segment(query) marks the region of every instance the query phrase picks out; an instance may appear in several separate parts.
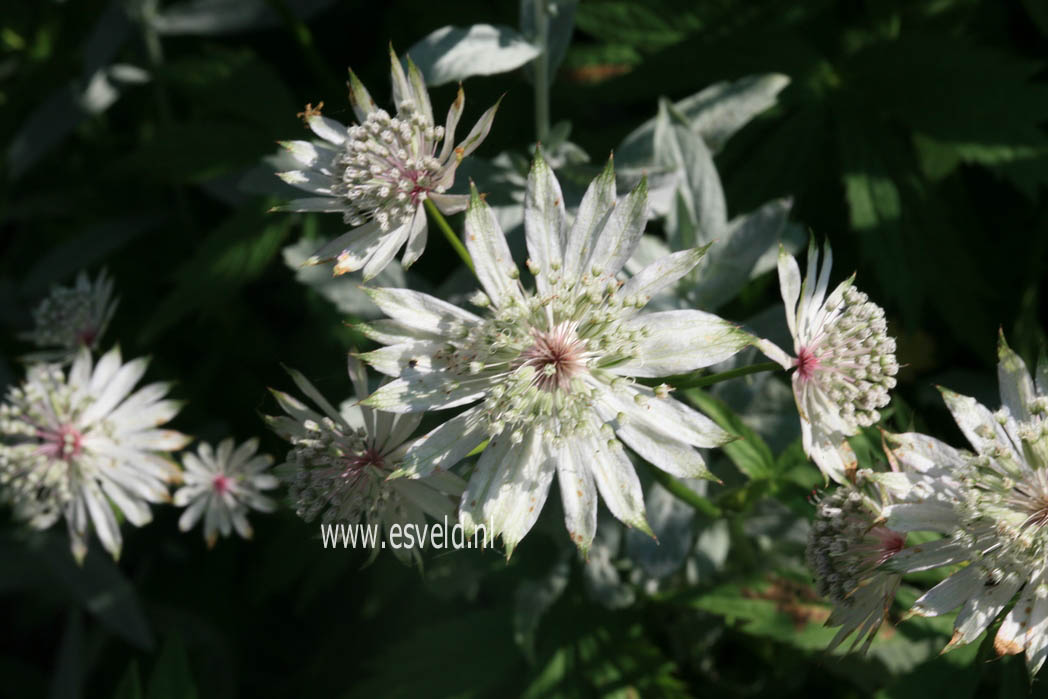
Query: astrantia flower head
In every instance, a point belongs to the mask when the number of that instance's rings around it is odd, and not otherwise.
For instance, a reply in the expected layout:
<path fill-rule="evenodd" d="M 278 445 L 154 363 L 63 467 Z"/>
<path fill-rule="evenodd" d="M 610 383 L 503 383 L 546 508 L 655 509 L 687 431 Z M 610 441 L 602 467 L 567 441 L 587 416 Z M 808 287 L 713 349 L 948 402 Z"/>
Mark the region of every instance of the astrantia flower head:
<path fill-rule="evenodd" d="M 84 271 L 79 274 L 73 286 L 55 286 L 33 311 L 34 329 L 19 336 L 45 350 L 28 355 L 26 359 L 33 361 L 72 361 L 80 347 L 95 349 L 108 326 L 117 307 L 118 300 L 113 298 L 113 281 L 103 270 L 93 282 Z"/>
<path fill-rule="evenodd" d="M 161 453 L 181 449 L 189 439 L 178 432 L 157 428 L 175 416 L 181 404 L 163 399 L 169 385 L 157 382 L 130 393 L 145 371 L 148 362 L 142 358 L 123 364 L 117 348 L 104 355 L 93 368 L 88 348 L 81 348 L 67 374 L 57 365 L 32 365 L 22 386 L 10 388 L 6 402 L 0 406 L 0 496 L 14 507 L 15 515 L 36 529 L 46 529 L 61 517 L 66 520 L 74 555 L 81 561 L 86 553 L 88 531 L 93 527 L 105 549 L 118 558 L 122 541 L 114 506 L 136 527 L 152 520 L 148 504 L 169 501 L 168 482 L 177 479 L 180 470 Z"/>
<path fill-rule="evenodd" d="M 257 453 L 258 439 L 251 439 L 236 448 L 233 438 L 222 440 L 216 451 L 209 443 L 200 443 L 196 453 L 186 453 L 183 457 L 183 486 L 174 493 L 174 505 L 186 508 L 179 521 L 179 527 L 183 532 L 190 529 L 204 516 L 204 535 L 209 547 L 214 545 L 219 534 L 227 537 L 234 528 L 241 537 L 248 539 L 252 537 L 253 531 L 245 515 L 251 509 L 269 513 L 275 509 L 277 503 L 260 492 L 280 485 L 276 477 L 266 472 L 273 463 L 272 457 Z"/>
<path fill-rule="evenodd" d="M 317 406 L 318 411 L 286 393 L 271 391 L 288 416 L 268 417 L 267 422 L 274 431 L 292 445 L 285 462 L 276 469 L 288 483 L 291 502 L 298 515 L 308 522 L 319 516 L 324 523 L 360 523 L 387 527 L 395 523 L 424 523 L 426 514 L 438 519 L 454 513 L 454 502 L 466 485 L 457 475 L 443 471 L 421 481 L 387 480 L 390 474 L 398 468 L 408 440 L 419 424 L 421 416 L 405 416 L 382 413 L 358 404 L 358 398 L 368 394 L 365 370 L 355 359 L 350 358 L 349 370 L 357 396 L 335 409 L 300 372 L 288 370 L 299 389 Z M 398 555 L 419 555 L 415 550 L 395 549 Z"/>
<path fill-rule="evenodd" d="M 819 593 L 834 603 L 834 609 L 827 621 L 826 626 L 842 626 L 830 644 L 831 650 L 855 632 L 852 649 L 863 640 L 863 652 L 868 648 L 891 606 L 901 578 L 900 574 L 884 570 L 882 565 L 904 548 L 905 535 L 885 527 L 882 512 L 891 499 L 889 491 L 878 479 L 884 475 L 860 469 L 856 474 L 855 483 L 839 487 L 820 500 L 806 550 L 807 563 L 816 578 Z"/>
<path fill-rule="evenodd" d="M 970 642 L 980 635 L 1019 592 L 1017 602 L 1001 624 L 994 645 L 1000 654 L 1024 653 L 1031 675 L 1037 672 L 1048 655 L 1048 431 L 1048 360 L 1041 359 L 1035 380 L 1020 357 L 1007 346 L 1002 336 L 999 351 L 999 377 L 1002 408 L 995 414 L 974 399 L 943 390 L 946 403 L 976 453 L 971 454 L 922 435 L 892 435 L 892 456 L 901 464 L 911 481 L 910 499 L 916 502 L 891 506 L 887 511 L 889 525 L 901 531 L 924 530 L 945 534 L 944 538 L 926 546 L 925 555 L 916 562 L 901 560 L 892 564 L 903 572 L 966 561 L 970 562 L 915 602 L 914 612 L 928 616 L 941 615 L 961 605 L 950 647 Z"/>
<path fill-rule="evenodd" d="M 365 280 L 374 277 L 390 262 L 401 247 L 408 244 L 402 262 L 406 268 L 417 260 L 426 245 L 427 223 L 424 201 L 429 198 L 445 214 L 463 210 L 468 199 L 465 195 L 450 195 L 445 193 L 453 183 L 457 166 L 487 137 L 498 105 L 488 108 L 462 143 L 454 145 L 455 130 L 464 108 L 464 94 L 461 88 L 449 111 L 445 126 L 435 126 L 433 111 L 421 73 L 409 57 L 407 75 L 391 47 L 393 97 L 396 108 L 395 116 L 377 107 L 362 83 L 350 72 L 350 100 L 359 124 L 349 127 L 316 113 L 307 113 L 306 121 L 322 142 L 291 141 L 283 144 L 304 168 L 279 174 L 287 182 L 309 192 L 315 196 L 289 202 L 282 210 L 340 212 L 351 230 L 315 253 L 309 261 L 314 264 L 335 258 L 335 275 L 362 269 Z"/>
<path fill-rule="evenodd" d="M 780 249 L 778 269 L 788 325 L 794 341 L 794 357 L 764 339 L 756 344 L 764 353 L 787 369 L 796 369 L 791 380 L 801 421 L 803 444 L 806 453 L 828 477 L 843 484 L 856 465 L 855 456 L 845 439 L 880 420 L 879 411 L 890 402 L 889 390 L 894 388 L 899 367 L 895 357 L 895 340 L 887 335 L 883 309 L 868 300 L 868 296 L 853 286 L 853 277 L 841 283 L 827 296 L 832 259 L 830 247 L 826 243 L 824 263 L 819 271 L 818 253 L 813 240 L 809 246 L 807 275 L 802 285 L 798 263 L 784 249 Z"/>
<path fill-rule="evenodd" d="M 529 175 L 525 201 L 525 231 L 535 289 L 525 289 L 493 212 L 474 189 L 465 224 L 465 241 L 483 288 L 472 299 L 485 313 L 479 316 L 422 293 L 403 289 L 371 289 L 372 298 L 392 320 L 379 321 L 362 328 L 371 338 L 388 346 L 362 356 L 381 372 L 400 377 L 382 387 L 363 404 L 401 414 L 478 403 L 425 436 L 409 450 L 397 476 L 420 477 L 456 463 L 487 438 L 488 442 L 460 504 L 460 519 L 467 532 L 482 523 L 512 551 L 534 523 L 545 502 L 554 473 L 558 476 L 570 536 L 583 551 L 595 535 L 598 490 L 612 513 L 623 522 L 647 531 L 641 487 L 622 442 L 653 464 L 679 477 L 700 477 L 709 473 L 695 447 L 714 447 L 732 439 L 712 421 L 668 396 L 668 388 L 637 385 L 631 377 L 658 377 L 691 371 L 727 359 L 753 340 L 734 325 L 706 312 L 687 310 L 639 314 L 653 294 L 691 270 L 701 258 L 702 250 L 687 250 L 662 258 L 624 283 L 616 277 L 636 246 L 646 222 L 646 187 L 643 182 L 623 200 L 617 202 L 612 164 L 587 189 L 574 222 L 569 225 L 559 184 L 540 154 Z"/>

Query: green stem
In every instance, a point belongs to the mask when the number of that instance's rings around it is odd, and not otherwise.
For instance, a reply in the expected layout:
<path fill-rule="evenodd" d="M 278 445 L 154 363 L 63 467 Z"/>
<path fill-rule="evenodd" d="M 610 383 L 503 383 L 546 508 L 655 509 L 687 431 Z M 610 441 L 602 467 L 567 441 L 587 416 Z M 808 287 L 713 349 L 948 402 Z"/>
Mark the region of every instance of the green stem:
<path fill-rule="evenodd" d="M 165 137 L 169 136 L 174 126 L 174 117 L 170 99 L 166 89 L 166 77 L 162 70 L 164 59 L 163 49 L 160 38 L 153 23 L 157 13 L 157 2 L 145 2 L 140 20 L 143 41 L 145 46 L 152 79 L 152 89 L 160 123 L 163 129 L 168 132 Z M 182 228 L 188 231 L 197 229 L 191 216 L 187 198 L 185 192 L 179 183 L 175 182 L 171 184 Z"/>
<path fill-rule="evenodd" d="M 536 131 L 537 141 L 541 143 L 547 140 L 550 128 L 549 99 L 548 34 L 549 21 L 545 0 L 533 0 L 536 34 L 535 40 L 540 52 L 533 62 L 534 84 L 534 96 Z"/>
<path fill-rule="evenodd" d="M 724 512 L 710 500 L 700 495 L 671 475 L 646 462 L 642 462 L 654 480 L 664 487 L 667 491 L 699 512 L 713 519 L 721 518 Z"/>
<path fill-rule="evenodd" d="M 639 383 L 651 386 L 655 386 L 665 383 L 677 389 L 700 388 L 735 378 L 751 374 L 778 370 L 782 368 L 779 364 L 772 362 L 764 362 L 718 373 L 705 375 L 700 371 L 692 373 L 652 379 L 646 378 L 638 379 Z"/>
<path fill-rule="evenodd" d="M 459 256 L 471 271 L 475 274 L 475 268 L 469 252 L 450 226 L 445 218 L 431 199 L 426 198 L 424 203 L 427 210 L 434 221 L 435 221 Z"/>
<path fill-rule="evenodd" d="M 317 49 L 311 32 L 307 24 L 296 16 L 290 9 L 286 0 L 267 0 L 268 5 L 279 15 L 289 33 L 302 53 L 307 64 L 317 80 L 322 84 L 324 91 L 332 95 L 345 94 L 342 84 L 330 70 L 327 64 Z"/>

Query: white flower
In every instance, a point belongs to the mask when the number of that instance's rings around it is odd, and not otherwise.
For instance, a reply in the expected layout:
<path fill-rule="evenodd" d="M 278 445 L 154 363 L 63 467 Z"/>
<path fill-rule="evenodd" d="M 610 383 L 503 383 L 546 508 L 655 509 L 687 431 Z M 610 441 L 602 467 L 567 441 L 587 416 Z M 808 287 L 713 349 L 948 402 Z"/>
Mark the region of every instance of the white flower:
<path fill-rule="evenodd" d="M 178 479 L 180 469 L 161 452 L 179 450 L 189 439 L 177 431 L 158 429 L 180 410 L 180 403 L 163 399 L 170 386 L 165 383 L 153 383 L 131 393 L 147 368 L 145 358 L 123 363 L 118 348 L 106 353 L 94 367 L 87 347 L 80 349 L 67 375 L 58 365 L 32 365 L 22 386 L 10 388 L 6 402 L 0 406 L 0 488 L 3 500 L 12 504 L 16 515 L 34 528 L 45 529 L 62 517 L 66 520 L 73 553 L 79 561 L 86 555 L 88 530 L 93 527 L 105 549 L 118 558 L 122 539 L 114 508 L 137 527 L 152 521 L 148 504 L 169 501 L 167 482 Z"/>
<path fill-rule="evenodd" d="M 316 252 L 308 261 L 313 264 L 336 258 L 335 275 L 362 269 L 366 281 L 385 269 L 400 248 L 408 244 L 402 261 L 405 268 L 414 263 L 424 250 L 427 236 L 427 222 L 424 202 L 428 197 L 445 214 L 463 210 L 467 201 L 465 195 L 444 194 L 453 183 L 458 164 L 478 147 L 490 130 L 498 104 L 486 110 L 463 142 L 454 147 L 454 133 L 464 108 L 464 93 L 460 88 L 443 127 L 434 125 L 433 111 L 421 74 L 409 56 L 407 76 L 391 47 L 393 96 L 396 107 L 395 117 L 377 107 L 362 83 L 350 72 L 350 99 L 359 124 L 349 127 L 315 113 L 307 113 L 306 121 L 322 142 L 290 141 L 282 144 L 304 168 L 280 173 L 281 179 L 313 194 L 311 198 L 297 199 L 280 208 L 284 210 L 341 212 L 352 229 Z"/>
<path fill-rule="evenodd" d="M 598 490 L 612 513 L 625 523 L 648 532 L 640 483 L 620 440 L 654 465 L 684 479 L 710 475 L 695 447 L 714 447 L 732 438 L 706 417 L 668 396 L 668 388 L 637 385 L 631 377 L 658 377 L 688 372 L 727 359 L 754 339 L 727 321 L 696 309 L 639 314 L 653 294 L 686 274 L 701 258 L 702 250 L 687 250 L 662 258 L 624 283 L 615 278 L 639 241 L 646 221 L 646 187 L 643 183 L 617 203 L 612 163 L 587 189 L 573 224 L 569 224 L 558 181 L 539 154 L 529 176 L 525 201 L 525 231 L 536 291 L 525 290 L 493 212 L 474 190 L 465 225 L 465 240 L 484 291 L 474 295 L 474 304 L 487 309 L 482 317 L 425 294 L 405 289 L 370 289 L 373 300 L 393 320 L 380 320 L 361 328 L 373 339 L 388 346 L 361 356 L 381 372 L 400 377 L 382 387 L 363 404 L 402 414 L 477 404 L 426 435 L 408 451 L 397 476 L 421 477 L 456 463 L 489 438 L 460 504 L 460 519 L 467 532 L 482 523 L 512 551 L 534 523 L 546 499 L 554 473 L 558 475 L 568 531 L 580 549 L 587 550 L 595 533 Z"/>
<path fill-rule="evenodd" d="M 999 348 L 999 378 L 1002 407 L 996 414 L 973 399 L 943 390 L 944 400 L 976 453 L 959 450 L 930 437 L 917 434 L 890 435 L 891 454 L 910 479 L 908 502 L 886 508 L 887 526 L 900 531 L 933 531 L 946 536 L 923 546 L 921 554 L 913 559 L 898 557 L 889 564 L 903 573 L 967 561 L 968 565 L 927 592 L 914 604 L 915 613 L 933 617 L 961 606 L 950 647 L 971 642 L 986 629 L 1018 593 L 1018 599 L 1000 627 L 993 644 L 1000 655 L 1024 653 L 1031 676 L 1037 672 L 1048 655 L 1048 429 L 1048 360 L 1042 359 L 1034 380 L 1020 357 L 1007 346 L 1002 336 Z"/>
<path fill-rule="evenodd" d="M 780 249 L 778 267 L 781 290 L 796 356 L 791 356 L 766 339 L 755 343 L 766 355 L 787 369 L 796 369 L 792 378 L 793 391 L 800 416 L 804 450 L 825 475 L 843 484 L 856 467 L 856 457 L 845 439 L 880 420 L 879 410 L 888 404 L 899 366 L 895 358 L 895 340 L 887 335 L 883 310 L 852 285 L 854 276 L 841 283 L 827 296 L 833 254 L 827 242 L 823 266 L 818 270 L 818 254 L 813 239 L 809 246 L 807 275 L 802 286 L 798 263 L 784 249 Z"/>
<path fill-rule="evenodd" d="M 260 492 L 277 487 L 279 483 L 276 477 L 265 472 L 274 462 L 269 455 L 256 455 L 259 440 L 251 439 L 236 448 L 234 440 L 230 438 L 222 441 L 216 451 L 209 443 L 200 443 L 196 454 L 186 453 L 183 457 L 183 486 L 176 491 L 173 499 L 174 505 L 186 508 L 179 521 L 179 529 L 187 532 L 204 515 L 204 535 L 209 547 L 214 546 L 219 533 L 227 537 L 233 527 L 244 539 L 251 539 L 253 531 L 245 515 L 250 508 L 268 513 L 275 509 L 277 503 Z"/>
<path fill-rule="evenodd" d="M 289 485 L 289 495 L 297 514 L 309 523 L 319 515 L 323 523 L 342 523 L 386 526 L 411 523 L 425 524 L 425 515 L 440 519 L 455 512 L 453 499 L 462 493 L 466 483 L 453 473 L 442 471 L 420 481 L 386 480 L 398 468 L 408 440 L 419 424 L 421 416 L 403 416 L 379 412 L 359 404 L 358 398 L 368 394 L 366 375 L 361 364 L 350 356 L 349 371 L 357 396 L 344 402 L 337 411 L 301 373 L 288 369 L 296 385 L 319 408 L 319 412 L 286 393 L 271 390 L 287 416 L 266 417 L 270 428 L 293 445 L 285 462 L 276 468 Z M 417 549 L 394 548 L 396 555 L 420 560 Z"/>
<path fill-rule="evenodd" d="M 825 625 L 841 627 L 829 646 L 830 651 L 855 632 L 852 649 L 863 640 L 863 653 L 868 648 L 892 604 L 901 579 L 901 574 L 884 570 L 883 564 L 903 550 L 906 535 L 883 526 L 883 508 L 892 501 L 891 492 L 880 480 L 887 475 L 859 469 L 856 474 L 856 483 L 839 487 L 820 500 L 806 550 L 807 563 L 816 578 L 819 593 L 833 602 L 834 608 Z"/>
<path fill-rule="evenodd" d="M 113 298 L 113 282 L 103 269 L 93 282 L 84 271 L 79 274 L 73 286 L 53 286 L 49 295 L 33 310 L 34 330 L 20 334 L 21 338 L 47 350 L 26 355 L 25 359 L 31 361 L 72 361 L 80 347 L 95 349 L 110 322 L 118 304 L 118 300 Z"/>

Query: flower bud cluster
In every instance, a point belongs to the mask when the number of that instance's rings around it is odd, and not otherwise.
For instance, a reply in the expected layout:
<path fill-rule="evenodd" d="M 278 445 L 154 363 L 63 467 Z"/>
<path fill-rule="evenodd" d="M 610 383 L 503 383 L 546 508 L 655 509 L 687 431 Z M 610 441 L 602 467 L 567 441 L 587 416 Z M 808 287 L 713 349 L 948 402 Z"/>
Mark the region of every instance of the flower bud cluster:
<path fill-rule="evenodd" d="M 837 604 L 848 606 L 855 604 L 855 592 L 882 577 L 891 577 L 890 573 L 879 571 L 878 567 L 902 548 L 905 536 L 880 525 L 880 505 L 857 488 L 845 486 L 837 489 L 820 501 L 806 553 L 808 565 L 815 575 L 819 593 Z"/>
<path fill-rule="evenodd" d="M 34 330 L 22 334 L 22 338 L 42 348 L 60 348 L 72 352 L 82 346 L 95 348 L 115 312 L 117 301 L 113 299 L 113 281 L 103 271 L 95 281 L 90 281 L 85 273 L 81 273 L 73 286 L 52 286 L 49 296 L 43 299 L 33 311 Z"/>
<path fill-rule="evenodd" d="M 377 520 L 377 514 L 394 494 L 384 483 L 390 470 L 370 444 L 366 434 L 360 430 L 340 425 L 326 416 L 319 423 L 310 419 L 304 422 L 305 436 L 290 435 L 289 439 L 293 446 L 285 461 L 294 467 L 295 471 L 289 482 L 289 495 L 299 517 L 310 523 L 322 513 L 322 522 L 353 522 Z"/>
<path fill-rule="evenodd" d="M 409 104 L 404 104 L 396 117 L 391 117 L 385 110 L 379 109 L 371 112 L 363 124 L 350 127 L 337 163 L 341 169 L 332 188 L 333 192 L 344 199 L 346 206 L 345 221 L 352 226 L 362 225 L 368 218 L 377 221 L 384 232 L 410 221 L 417 207 L 429 192 L 443 193 L 447 186 L 441 181 L 441 164 L 435 155 L 437 146 L 444 138 L 444 128 L 436 125 Z"/>

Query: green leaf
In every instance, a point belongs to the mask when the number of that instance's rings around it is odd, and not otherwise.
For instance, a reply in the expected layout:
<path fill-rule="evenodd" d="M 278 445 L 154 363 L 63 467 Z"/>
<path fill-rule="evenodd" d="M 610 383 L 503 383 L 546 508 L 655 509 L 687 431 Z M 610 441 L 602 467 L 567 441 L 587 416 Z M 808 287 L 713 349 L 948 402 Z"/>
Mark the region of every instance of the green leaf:
<path fill-rule="evenodd" d="M 181 264 L 174 272 L 175 289 L 159 303 L 152 317 L 142 330 L 139 339 L 144 344 L 148 344 L 191 312 L 206 309 L 210 312 L 218 312 L 222 307 L 216 300 L 230 297 L 263 273 L 280 250 L 295 218 L 285 215 L 277 216 L 267 213 L 267 206 L 245 206 L 230 217 L 204 239 L 193 256 Z"/>
<path fill-rule="evenodd" d="M 49 695 L 50 699 L 76 699 L 83 696 L 82 685 L 85 667 L 84 631 L 81 613 L 76 608 L 69 612 L 52 675 Z"/>
<path fill-rule="evenodd" d="M 112 699 L 143 699 L 143 691 L 137 661 L 132 660 L 129 664 L 115 690 Z"/>
<path fill-rule="evenodd" d="M 195 699 L 198 695 L 184 644 L 179 636 L 173 635 L 165 641 L 149 679 L 145 699 Z"/>
<path fill-rule="evenodd" d="M 675 44 L 699 28 L 701 24 L 694 3 L 686 0 L 649 0 L 641 4 L 630 0 L 592 0 L 580 4 L 576 14 L 576 23 L 581 30 L 610 44 L 624 44 L 648 51 L 657 50 Z"/>
<path fill-rule="evenodd" d="M 709 416 L 720 426 L 732 434 L 738 435 L 740 438 L 721 447 L 738 469 L 752 480 L 771 479 L 776 472 L 774 455 L 761 437 L 744 423 L 724 402 L 703 391 L 696 389 L 687 389 L 683 393 L 690 402 Z"/>
<path fill-rule="evenodd" d="M 30 539 L 27 543 L 36 563 L 46 569 L 63 585 L 71 599 L 98 618 L 101 623 L 137 647 L 143 649 L 150 649 L 153 644 L 153 637 L 141 608 L 134 588 L 107 554 L 101 552 L 99 546 L 91 545 L 81 567 L 77 565 L 69 551 L 67 538 L 56 534 L 49 533 Z"/>

